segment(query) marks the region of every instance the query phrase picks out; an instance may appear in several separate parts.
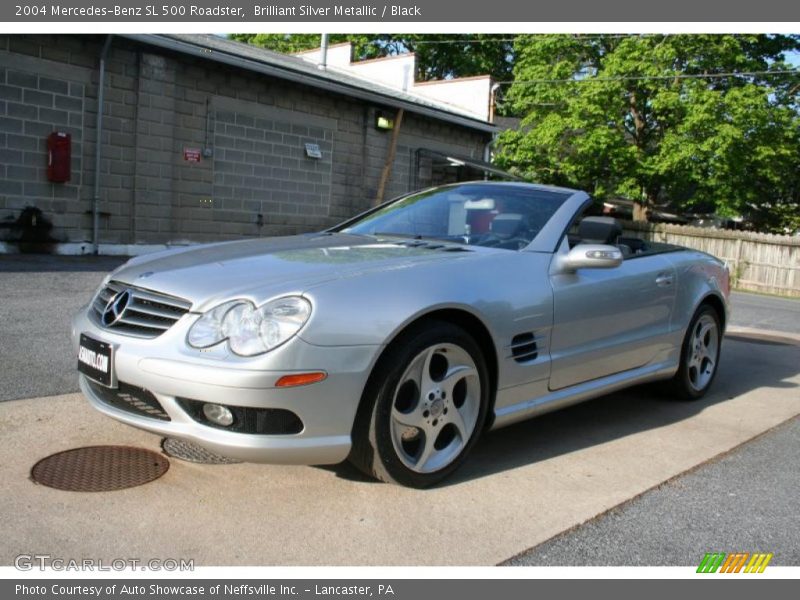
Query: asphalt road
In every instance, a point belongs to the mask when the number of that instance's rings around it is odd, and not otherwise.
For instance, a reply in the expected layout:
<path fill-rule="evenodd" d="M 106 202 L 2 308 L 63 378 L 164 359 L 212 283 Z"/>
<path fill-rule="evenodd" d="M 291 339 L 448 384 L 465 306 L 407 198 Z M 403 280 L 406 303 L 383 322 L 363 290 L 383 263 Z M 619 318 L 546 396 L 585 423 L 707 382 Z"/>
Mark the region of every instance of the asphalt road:
<path fill-rule="evenodd" d="M 640 566 L 683 565 L 692 557 L 697 565 L 706 552 L 761 552 L 774 554 L 771 565 L 800 565 L 800 442 L 800 419 L 795 418 L 731 452 L 636 498 L 577 528 L 556 537 L 503 564 L 514 566 L 528 565 L 547 566 Z"/>
<path fill-rule="evenodd" d="M 731 325 L 796 333 L 800 333 L 800 298 L 788 298 L 769 296 L 745 292 L 732 292 L 731 297 L 732 310 Z"/>
<path fill-rule="evenodd" d="M 112 257 L 70 257 L 39 255 L 0 255 L 0 391 L 0 401 L 14 399 L 54 395 L 77 391 L 76 360 L 70 344 L 70 319 L 79 308 L 88 302 L 93 292 L 106 274 L 125 260 Z"/>

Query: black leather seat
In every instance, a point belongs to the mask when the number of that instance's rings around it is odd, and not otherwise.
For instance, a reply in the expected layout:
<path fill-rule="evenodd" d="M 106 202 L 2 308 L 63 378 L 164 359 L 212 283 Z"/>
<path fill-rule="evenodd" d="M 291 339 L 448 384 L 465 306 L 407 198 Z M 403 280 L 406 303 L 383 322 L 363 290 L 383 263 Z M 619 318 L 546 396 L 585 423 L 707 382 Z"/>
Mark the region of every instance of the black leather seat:
<path fill-rule="evenodd" d="M 524 237 L 528 228 L 526 216 L 516 213 L 504 213 L 493 218 L 490 226 L 491 232 L 502 240 L 506 240 L 520 237 Z"/>
<path fill-rule="evenodd" d="M 504 213 L 496 216 L 492 221 L 490 225 L 491 232 L 500 239 L 509 239 L 518 237 L 524 234 L 526 227 L 525 219 L 522 214 L 512 213 Z"/>
<path fill-rule="evenodd" d="M 633 254 L 631 247 L 625 244 L 620 244 L 619 239 L 623 232 L 622 227 L 618 220 L 612 217 L 592 216 L 581 220 L 578 231 L 581 242 L 587 243 L 613 245 L 618 247 L 622 252 L 624 256 L 629 256 Z"/>
<path fill-rule="evenodd" d="M 504 213 L 496 216 L 492 221 L 490 225 L 490 232 L 497 238 L 497 242 L 493 244 L 493 247 L 515 250 L 518 250 L 528 244 L 527 238 L 528 232 L 527 220 L 524 215 L 516 213 Z"/>
<path fill-rule="evenodd" d="M 582 242 L 587 243 L 615 245 L 623 230 L 619 222 L 614 217 L 590 216 L 581 220 L 578 233 Z"/>

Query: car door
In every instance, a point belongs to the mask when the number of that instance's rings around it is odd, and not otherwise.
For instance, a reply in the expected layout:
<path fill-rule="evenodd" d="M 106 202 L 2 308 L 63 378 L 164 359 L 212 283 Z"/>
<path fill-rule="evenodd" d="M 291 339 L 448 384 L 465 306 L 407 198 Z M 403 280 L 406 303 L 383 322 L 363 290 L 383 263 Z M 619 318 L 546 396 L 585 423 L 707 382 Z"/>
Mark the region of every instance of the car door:
<path fill-rule="evenodd" d="M 653 361 L 667 342 L 668 329 L 675 296 L 676 271 L 669 261 L 660 255 L 628 256 L 619 267 L 609 269 L 581 268 L 572 273 L 558 273 L 549 275 L 554 297 L 554 317 L 551 338 L 551 365 L 550 390 L 556 390 L 643 366 Z"/>

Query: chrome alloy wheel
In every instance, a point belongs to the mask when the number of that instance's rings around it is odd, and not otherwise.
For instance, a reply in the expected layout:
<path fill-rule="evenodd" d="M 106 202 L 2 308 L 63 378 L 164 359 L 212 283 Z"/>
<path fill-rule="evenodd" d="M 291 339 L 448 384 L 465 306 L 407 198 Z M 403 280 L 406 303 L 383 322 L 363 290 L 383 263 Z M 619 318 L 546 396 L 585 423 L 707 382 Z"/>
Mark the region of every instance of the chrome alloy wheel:
<path fill-rule="evenodd" d="M 481 382 L 477 367 L 469 353 L 458 345 L 446 343 L 431 346 L 419 353 L 411 362 L 397 385 L 393 399 L 390 430 L 393 447 L 398 457 L 407 468 L 419 473 L 430 473 L 444 468 L 458 457 L 472 436 L 479 416 L 481 397 Z"/>
<path fill-rule="evenodd" d="M 708 314 L 703 314 L 696 323 L 690 338 L 687 356 L 687 369 L 689 384 L 696 391 L 702 391 L 708 386 L 714 374 L 718 354 L 720 339 L 718 325 L 714 318 Z"/>

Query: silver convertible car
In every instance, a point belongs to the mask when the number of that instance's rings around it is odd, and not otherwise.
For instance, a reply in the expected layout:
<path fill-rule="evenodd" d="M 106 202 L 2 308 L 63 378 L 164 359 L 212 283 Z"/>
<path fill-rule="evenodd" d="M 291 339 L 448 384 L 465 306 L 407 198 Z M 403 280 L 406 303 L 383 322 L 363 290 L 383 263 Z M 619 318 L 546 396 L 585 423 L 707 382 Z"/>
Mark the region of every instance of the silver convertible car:
<path fill-rule="evenodd" d="M 669 380 L 674 398 L 697 399 L 707 391 L 716 373 L 727 315 L 729 275 L 722 262 L 704 253 L 624 236 L 619 223 L 609 217 L 583 216 L 593 204 L 586 192 L 520 183 L 471 182 L 438 187 L 400 197 L 324 232 L 288 237 L 228 242 L 182 248 L 134 258 L 105 278 L 89 304 L 75 316 L 72 329 L 82 391 L 98 410 L 120 421 L 165 436 L 190 440 L 220 455 L 250 462 L 332 464 L 348 459 L 363 471 L 382 480 L 420 488 L 437 482 L 457 469 L 483 432 L 646 381 Z"/>

